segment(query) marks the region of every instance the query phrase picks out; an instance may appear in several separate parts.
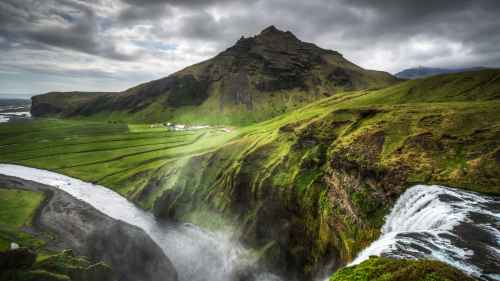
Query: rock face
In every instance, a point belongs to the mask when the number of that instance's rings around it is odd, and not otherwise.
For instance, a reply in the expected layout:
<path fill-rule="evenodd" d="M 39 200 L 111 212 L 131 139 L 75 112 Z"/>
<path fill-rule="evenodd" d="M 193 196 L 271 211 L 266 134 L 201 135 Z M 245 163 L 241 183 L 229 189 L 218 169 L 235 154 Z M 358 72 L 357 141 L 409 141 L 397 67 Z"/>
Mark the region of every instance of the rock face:
<path fill-rule="evenodd" d="M 32 115 L 37 116 L 88 116 L 103 112 L 120 112 L 129 114 L 126 118 L 136 118 L 140 116 L 146 121 L 184 120 L 211 123 L 222 123 L 245 124 L 266 119 L 312 101 L 344 91 L 387 86 L 398 80 L 387 73 L 363 69 L 345 59 L 340 53 L 320 48 L 313 44 L 301 41 L 290 32 L 281 31 L 271 25 L 258 35 L 247 38 L 242 37 L 236 44 L 211 59 L 189 67 L 167 77 L 139 85 L 120 93 L 52 93 L 33 97 Z M 198 113 L 194 118 L 192 112 Z"/>
<path fill-rule="evenodd" d="M 176 274 L 172 264 L 164 255 L 160 248 L 147 236 L 140 229 L 121 223 L 115 223 L 94 231 L 87 237 L 86 254 L 93 259 L 105 261 L 113 265 L 114 271 L 122 273 L 118 280 L 150 280 L 154 281 L 167 280 L 176 280 Z"/>
<path fill-rule="evenodd" d="M 134 281 L 138 280 L 151 281 L 177 281 L 177 274 L 172 264 L 159 247 L 143 230 L 123 222 L 112 219 L 96 210 L 88 204 L 84 203 L 57 189 L 31 182 L 0 175 L 0 180 L 12 188 L 17 188 L 42 191 L 48 194 L 48 198 L 35 219 L 35 226 L 40 229 L 54 234 L 58 237 L 52 247 L 56 249 L 73 249 L 76 254 L 88 257 L 94 261 L 103 261 L 111 265 L 118 280 L 123 281 Z"/>

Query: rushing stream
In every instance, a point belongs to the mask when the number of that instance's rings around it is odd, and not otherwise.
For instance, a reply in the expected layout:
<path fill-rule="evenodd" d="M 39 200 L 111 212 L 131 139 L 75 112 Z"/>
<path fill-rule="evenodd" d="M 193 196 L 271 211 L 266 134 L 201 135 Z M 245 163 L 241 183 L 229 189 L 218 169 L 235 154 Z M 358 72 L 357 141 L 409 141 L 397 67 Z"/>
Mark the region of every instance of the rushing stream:
<path fill-rule="evenodd" d="M 0 174 L 16 177 L 56 187 L 89 204 L 108 216 L 142 228 L 162 249 L 172 262 L 177 270 L 180 281 L 230 281 L 234 273 L 248 263 L 247 252 L 242 246 L 232 239 L 229 233 L 215 233 L 204 230 L 192 224 L 173 225 L 160 222 L 150 213 L 139 208 L 117 193 L 107 188 L 49 171 L 9 164 L 0 164 Z M 261 273 L 256 276 L 257 281 L 276 281 L 281 280 L 276 276 L 269 273 Z"/>
<path fill-rule="evenodd" d="M 350 265 L 357 264 L 367 259 L 372 255 L 400 258 L 424 258 L 440 260 L 464 271 L 475 277 L 485 280 L 500 280 L 500 199 L 435 185 L 431 186 L 417 185 L 407 190 L 397 201 L 390 214 L 386 217 L 386 221 L 382 229 L 381 237 L 358 255 L 358 256 Z"/>
<path fill-rule="evenodd" d="M 445 262 L 483 280 L 500 280 L 500 199 L 444 187 L 417 185 L 407 190 L 398 200 L 386 220 L 380 238 L 359 254 L 351 265 L 357 264 L 373 255 L 401 258 L 429 258 Z M 247 251 L 227 234 L 221 233 L 212 233 L 190 224 L 176 225 L 167 225 L 156 220 L 153 215 L 140 209 L 110 189 L 48 171 L 8 164 L 0 164 L 0 174 L 17 177 L 56 187 L 89 204 L 111 217 L 137 226 L 145 230 L 162 249 L 171 260 L 177 270 L 181 281 L 201 281 L 230 280 L 233 273 L 247 263 Z M 280 280 L 276 275 L 261 273 L 255 280 Z"/>

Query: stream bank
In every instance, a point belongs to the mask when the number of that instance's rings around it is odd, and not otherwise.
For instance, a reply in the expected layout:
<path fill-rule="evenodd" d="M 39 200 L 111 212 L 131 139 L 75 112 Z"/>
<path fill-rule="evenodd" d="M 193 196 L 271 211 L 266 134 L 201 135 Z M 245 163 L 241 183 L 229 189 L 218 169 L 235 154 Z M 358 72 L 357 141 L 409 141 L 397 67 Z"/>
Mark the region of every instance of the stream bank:
<path fill-rule="evenodd" d="M 34 228 L 40 232 L 47 232 L 56 236 L 55 241 L 51 241 L 48 246 L 52 250 L 72 249 L 76 254 L 87 257 L 94 262 L 104 261 L 111 266 L 119 281 L 135 281 L 139 280 L 150 281 L 177 281 L 177 274 L 171 262 L 163 252 L 155 243 L 142 229 L 119 220 L 114 219 L 102 213 L 83 201 L 77 199 L 54 187 L 35 182 L 0 174 L 0 186 L 12 188 L 42 192 L 46 194 L 46 198 L 40 207 L 34 218 Z"/>

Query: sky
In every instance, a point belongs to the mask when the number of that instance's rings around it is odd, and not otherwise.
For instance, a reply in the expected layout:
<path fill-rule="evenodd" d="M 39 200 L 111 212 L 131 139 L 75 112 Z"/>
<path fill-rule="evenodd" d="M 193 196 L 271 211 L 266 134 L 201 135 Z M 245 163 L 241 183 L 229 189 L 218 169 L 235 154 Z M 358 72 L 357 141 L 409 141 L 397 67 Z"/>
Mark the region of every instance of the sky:
<path fill-rule="evenodd" d="M 475 66 L 500 67 L 500 0 L 437 0 L 431 1 L 381 0 L 182 0 L 0 0 L 0 94 L 8 94 L 21 97 L 53 91 L 121 91 L 140 83 L 163 77 L 190 65 L 210 58 L 234 44 L 242 36 L 253 36 L 269 25 L 275 25 L 278 29 L 291 31 L 301 40 L 314 43 L 320 47 L 338 51 L 351 61 L 365 68 L 382 70 L 394 73 L 409 67 L 423 66 L 456 68 Z"/>

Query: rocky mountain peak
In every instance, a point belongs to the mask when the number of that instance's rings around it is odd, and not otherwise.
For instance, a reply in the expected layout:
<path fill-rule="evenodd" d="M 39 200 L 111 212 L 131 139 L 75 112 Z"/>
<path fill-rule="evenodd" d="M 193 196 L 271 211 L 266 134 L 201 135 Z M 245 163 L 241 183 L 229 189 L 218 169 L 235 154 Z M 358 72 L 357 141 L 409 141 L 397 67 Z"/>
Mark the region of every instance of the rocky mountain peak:
<path fill-rule="evenodd" d="M 227 51 L 222 53 L 222 55 L 243 55 L 245 56 L 249 53 L 258 53 L 262 55 L 262 51 L 266 50 L 282 56 L 289 56 L 290 52 L 296 55 L 305 54 L 304 50 L 309 49 L 316 49 L 317 52 L 321 48 L 318 48 L 312 44 L 301 41 L 290 31 L 283 31 L 277 28 L 273 24 L 256 35 L 249 37 L 242 36 L 236 43 L 234 46 L 230 47 Z"/>
<path fill-rule="evenodd" d="M 270 38 L 274 39 L 276 38 L 287 39 L 287 38 L 295 41 L 299 41 L 295 35 L 289 31 L 283 31 L 277 28 L 273 25 L 270 26 L 262 30 L 255 38 Z"/>
<path fill-rule="evenodd" d="M 270 26 L 262 30 L 260 34 L 265 34 L 278 33 L 282 33 L 284 32 L 278 29 L 273 25 Z"/>

